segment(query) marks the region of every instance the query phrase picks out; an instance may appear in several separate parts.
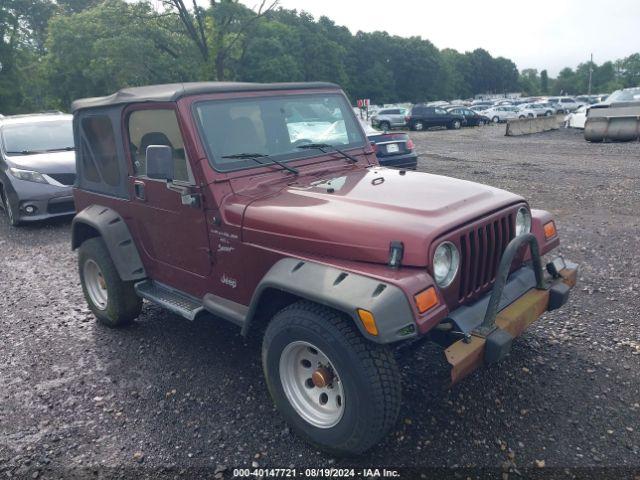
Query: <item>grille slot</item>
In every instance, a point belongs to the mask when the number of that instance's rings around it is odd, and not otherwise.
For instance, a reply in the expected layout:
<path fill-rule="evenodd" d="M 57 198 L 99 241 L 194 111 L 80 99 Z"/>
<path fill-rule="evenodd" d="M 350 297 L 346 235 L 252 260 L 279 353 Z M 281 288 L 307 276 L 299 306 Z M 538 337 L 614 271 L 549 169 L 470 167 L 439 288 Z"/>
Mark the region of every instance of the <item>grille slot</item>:
<path fill-rule="evenodd" d="M 508 244 L 515 236 L 513 214 L 507 214 L 487 222 L 474 225 L 460 235 L 459 240 L 461 261 L 460 266 L 459 297 L 460 303 L 470 300 L 481 294 L 489 288 L 494 281 L 499 263 Z"/>

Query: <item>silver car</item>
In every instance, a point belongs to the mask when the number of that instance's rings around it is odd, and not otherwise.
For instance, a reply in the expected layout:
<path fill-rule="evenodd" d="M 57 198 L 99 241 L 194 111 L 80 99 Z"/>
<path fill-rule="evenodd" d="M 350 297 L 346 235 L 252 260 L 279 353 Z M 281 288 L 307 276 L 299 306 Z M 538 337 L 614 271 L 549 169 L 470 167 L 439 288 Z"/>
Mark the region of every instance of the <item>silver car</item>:
<path fill-rule="evenodd" d="M 72 115 L 56 114 L 35 114 L 4 117 L 0 121 L 0 196 L 1 204 L 11 225 L 16 226 L 25 222 L 72 214 L 75 212 L 72 190 L 76 174 L 72 119 Z"/>
<path fill-rule="evenodd" d="M 378 111 L 376 114 L 371 117 L 372 126 L 385 130 L 389 130 L 393 128 L 403 128 L 406 126 L 406 122 L 405 118 L 407 114 L 407 110 L 402 108 L 387 108 Z"/>

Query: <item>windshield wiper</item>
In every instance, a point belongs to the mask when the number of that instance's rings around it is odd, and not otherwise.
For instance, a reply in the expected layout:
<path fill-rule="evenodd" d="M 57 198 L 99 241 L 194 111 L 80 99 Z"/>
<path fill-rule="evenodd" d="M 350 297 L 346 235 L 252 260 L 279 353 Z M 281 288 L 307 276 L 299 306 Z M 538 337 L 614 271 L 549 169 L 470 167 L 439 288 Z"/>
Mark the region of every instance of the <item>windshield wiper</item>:
<path fill-rule="evenodd" d="M 345 158 L 355 163 L 359 160 L 334 146 L 330 144 L 322 143 L 308 143 L 310 144 L 301 145 L 296 148 L 303 149 L 317 149 L 325 153 L 325 149 L 329 148 L 342 155 Z"/>
<path fill-rule="evenodd" d="M 44 153 L 44 151 L 28 150 L 23 150 L 19 151 L 6 151 L 7 154 L 24 155 L 28 155 Z"/>
<path fill-rule="evenodd" d="M 64 151 L 71 151 L 75 150 L 75 147 L 59 147 L 61 148 L 56 148 L 37 150 L 32 150 L 10 151 L 5 152 L 8 154 L 32 155 L 37 154 L 41 154 L 49 152 Z"/>
<path fill-rule="evenodd" d="M 46 152 L 63 151 L 70 151 L 75 150 L 75 147 L 71 146 L 67 146 L 67 147 L 54 148 L 45 150 Z"/>
<path fill-rule="evenodd" d="M 271 158 L 267 154 L 255 153 L 236 153 L 238 154 L 225 155 L 221 158 L 236 159 L 245 159 L 252 160 L 257 163 L 261 165 L 269 165 L 269 163 L 263 162 L 258 159 L 260 158 L 268 158 L 274 164 L 278 165 L 284 169 L 294 174 L 298 174 L 300 172 L 298 170 L 285 164 L 285 163 L 279 161 Z"/>

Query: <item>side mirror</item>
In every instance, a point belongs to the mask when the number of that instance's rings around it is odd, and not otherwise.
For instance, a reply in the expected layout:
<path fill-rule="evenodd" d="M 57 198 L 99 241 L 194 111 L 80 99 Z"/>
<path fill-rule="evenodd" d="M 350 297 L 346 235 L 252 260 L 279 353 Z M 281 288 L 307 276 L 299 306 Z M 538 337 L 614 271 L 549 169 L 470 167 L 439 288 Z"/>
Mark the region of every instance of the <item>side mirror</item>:
<path fill-rule="evenodd" d="M 174 170 L 173 151 L 171 147 L 164 145 L 149 145 L 146 150 L 146 173 L 149 178 L 170 181 L 174 180 Z"/>

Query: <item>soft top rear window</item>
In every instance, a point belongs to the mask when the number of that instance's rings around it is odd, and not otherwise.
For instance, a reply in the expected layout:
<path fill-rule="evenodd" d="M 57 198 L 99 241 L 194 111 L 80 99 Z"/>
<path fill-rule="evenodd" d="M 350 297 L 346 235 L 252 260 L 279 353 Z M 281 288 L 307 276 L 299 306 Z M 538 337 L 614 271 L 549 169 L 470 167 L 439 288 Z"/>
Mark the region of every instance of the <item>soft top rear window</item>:
<path fill-rule="evenodd" d="M 333 145 L 341 149 L 364 147 L 366 141 L 349 104 L 341 94 L 308 94 L 225 100 L 215 100 L 199 102 L 195 105 L 195 115 L 202 139 L 213 167 L 219 171 L 230 171 L 260 166 L 258 162 L 247 159 L 228 158 L 243 154 L 256 154 L 269 156 L 257 158 L 260 163 L 270 163 L 270 159 L 281 161 L 291 161 L 320 154 L 320 150 L 305 150 L 297 147 L 311 143 L 321 143 Z"/>

